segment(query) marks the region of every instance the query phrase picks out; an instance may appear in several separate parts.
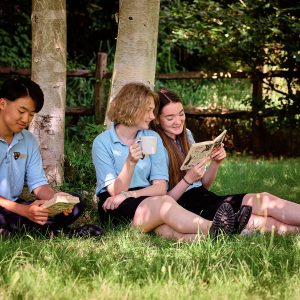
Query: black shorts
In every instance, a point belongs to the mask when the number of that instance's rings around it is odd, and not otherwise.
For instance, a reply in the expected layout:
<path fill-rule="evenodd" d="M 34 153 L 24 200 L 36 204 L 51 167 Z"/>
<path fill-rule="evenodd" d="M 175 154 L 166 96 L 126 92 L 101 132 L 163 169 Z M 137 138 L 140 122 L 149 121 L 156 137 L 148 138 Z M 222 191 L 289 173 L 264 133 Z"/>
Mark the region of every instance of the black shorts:
<path fill-rule="evenodd" d="M 177 202 L 183 207 L 188 210 L 204 218 L 209 220 L 213 220 L 213 218 L 218 208 L 225 202 L 227 202 L 231 204 L 235 212 L 236 212 L 240 209 L 241 205 L 243 199 L 246 194 L 237 194 L 233 195 L 219 196 L 209 191 L 202 186 L 196 188 L 192 188 L 186 192 L 181 196 Z"/>
<path fill-rule="evenodd" d="M 131 222 L 134 217 L 137 208 L 144 199 L 150 197 L 148 196 L 141 196 L 136 198 L 132 197 L 130 197 L 124 200 L 117 208 L 113 210 L 109 210 L 105 211 L 102 207 L 102 206 L 105 201 L 111 195 L 107 192 L 104 192 L 99 195 L 98 210 L 99 215 L 101 224 L 104 224 L 110 221 L 115 225 L 121 224 L 127 224 Z"/>

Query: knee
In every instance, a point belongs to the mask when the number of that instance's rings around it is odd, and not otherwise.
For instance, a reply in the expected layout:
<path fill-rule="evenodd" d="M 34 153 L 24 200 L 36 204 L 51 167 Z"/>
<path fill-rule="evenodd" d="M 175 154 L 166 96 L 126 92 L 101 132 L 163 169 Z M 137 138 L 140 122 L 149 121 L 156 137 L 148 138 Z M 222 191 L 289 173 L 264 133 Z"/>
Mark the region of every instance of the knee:
<path fill-rule="evenodd" d="M 163 195 L 165 196 L 162 196 L 163 201 L 167 202 L 172 203 L 176 202 L 175 199 L 168 195 Z"/>
<path fill-rule="evenodd" d="M 177 203 L 171 196 L 165 195 L 161 197 L 161 204 L 165 206 L 171 206 L 175 204 L 177 204 Z"/>
<path fill-rule="evenodd" d="M 262 192 L 258 194 L 260 195 L 260 197 L 262 200 L 266 199 L 270 199 L 271 194 L 270 194 L 267 192 Z"/>
<path fill-rule="evenodd" d="M 176 201 L 171 197 L 167 195 L 164 196 L 163 195 L 161 199 L 160 212 L 162 216 L 163 216 L 170 211 L 170 209 L 176 205 L 178 205 Z"/>
<path fill-rule="evenodd" d="M 260 192 L 262 193 L 258 193 L 252 194 L 252 202 L 254 206 L 256 204 L 260 206 L 269 202 L 270 200 L 270 194 L 266 192 Z"/>
<path fill-rule="evenodd" d="M 267 208 L 272 208 L 276 205 L 276 201 L 273 196 L 269 193 L 267 192 L 263 192 L 259 194 L 260 196 L 259 198 L 261 206 L 266 209 Z"/>

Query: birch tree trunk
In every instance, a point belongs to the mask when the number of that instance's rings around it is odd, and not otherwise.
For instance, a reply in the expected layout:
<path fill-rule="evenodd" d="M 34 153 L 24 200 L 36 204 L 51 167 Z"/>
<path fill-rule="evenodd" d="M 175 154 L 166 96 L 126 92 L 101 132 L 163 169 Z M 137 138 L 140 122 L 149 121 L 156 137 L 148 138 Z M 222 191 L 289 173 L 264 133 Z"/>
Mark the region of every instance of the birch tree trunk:
<path fill-rule="evenodd" d="M 153 88 L 154 86 L 156 63 L 157 44 L 159 17 L 159 12 L 160 0 L 120 0 L 119 5 L 119 9 L 118 32 L 116 49 L 110 94 L 110 102 L 122 86 L 130 82 L 141 82 Z"/>
<path fill-rule="evenodd" d="M 63 181 L 64 141 L 65 110 L 66 92 L 66 32 L 67 28 L 66 23 L 66 0 L 32 0 L 32 79 L 39 84 L 43 91 L 45 96 L 45 101 L 43 109 L 36 115 L 30 127 L 30 131 L 37 137 L 41 150 L 44 168 L 50 183 L 54 185 L 61 185 Z"/>

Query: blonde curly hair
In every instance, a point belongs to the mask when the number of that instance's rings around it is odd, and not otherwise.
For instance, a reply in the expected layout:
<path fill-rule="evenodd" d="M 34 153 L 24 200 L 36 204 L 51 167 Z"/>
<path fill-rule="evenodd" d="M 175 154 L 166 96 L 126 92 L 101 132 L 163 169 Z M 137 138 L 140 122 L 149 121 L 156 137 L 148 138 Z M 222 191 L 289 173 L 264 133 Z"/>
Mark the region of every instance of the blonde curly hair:
<path fill-rule="evenodd" d="M 148 87 L 141 83 L 130 83 L 123 86 L 115 97 L 110 104 L 107 114 L 107 116 L 110 120 L 116 124 L 122 124 L 128 126 L 133 126 L 137 124 L 144 115 L 148 106 L 150 101 L 153 99 L 155 104 L 155 112 L 158 107 L 158 95 Z"/>

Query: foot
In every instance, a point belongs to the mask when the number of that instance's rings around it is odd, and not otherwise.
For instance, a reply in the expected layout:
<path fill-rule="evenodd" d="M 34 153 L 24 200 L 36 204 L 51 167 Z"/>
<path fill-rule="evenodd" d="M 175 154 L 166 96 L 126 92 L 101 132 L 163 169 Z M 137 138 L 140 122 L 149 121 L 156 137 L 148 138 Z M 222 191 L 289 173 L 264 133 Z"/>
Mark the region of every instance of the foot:
<path fill-rule="evenodd" d="M 234 233 L 239 234 L 244 230 L 251 216 L 252 212 L 252 207 L 247 205 L 243 205 L 237 213 L 236 212 L 235 218 Z"/>
<path fill-rule="evenodd" d="M 226 234 L 232 234 L 234 230 L 235 218 L 235 214 L 232 207 L 229 203 L 223 203 L 218 209 L 215 215 L 209 232 L 211 236 L 215 237 L 222 232 Z"/>

